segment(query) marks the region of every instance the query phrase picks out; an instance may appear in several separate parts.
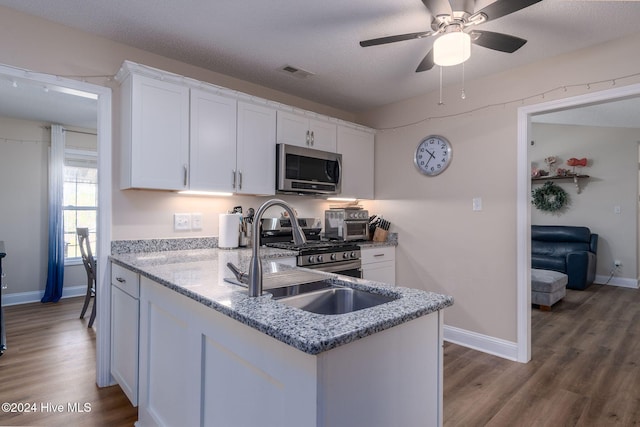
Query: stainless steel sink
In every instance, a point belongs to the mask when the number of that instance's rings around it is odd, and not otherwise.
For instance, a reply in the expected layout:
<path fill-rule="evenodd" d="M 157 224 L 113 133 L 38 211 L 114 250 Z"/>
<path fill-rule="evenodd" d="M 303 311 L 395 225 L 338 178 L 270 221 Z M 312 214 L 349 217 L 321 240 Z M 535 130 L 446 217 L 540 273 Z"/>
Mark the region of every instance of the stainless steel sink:
<path fill-rule="evenodd" d="M 284 304 L 314 313 L 328 315 L 344 314 L 372 307 L 389 302 L 394 301 L 396 298 L 345 287 L 332 286 L 332 287 L 304 293 L 298 295 L 277 297 L 274 295 L 275 299 Z"/>

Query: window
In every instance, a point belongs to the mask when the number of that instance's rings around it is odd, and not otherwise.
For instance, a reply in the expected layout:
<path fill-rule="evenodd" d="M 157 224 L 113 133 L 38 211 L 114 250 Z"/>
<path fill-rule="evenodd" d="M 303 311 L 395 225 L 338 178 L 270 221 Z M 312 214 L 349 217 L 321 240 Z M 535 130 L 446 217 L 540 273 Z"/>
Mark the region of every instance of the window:
<path fill-rule="evenodd" d="M 77 227 L 89 227 L 89 241 L 95 253 L 96 243 L 97 211 L 98 195 L 98 185 L 96 161 L 96 153 L 76 150 L 65 150 L 64 184 L 63 193 L 63 215 L 65 250 L 65 264 L 80 263 L 81 255 L 76 232 Z"/>

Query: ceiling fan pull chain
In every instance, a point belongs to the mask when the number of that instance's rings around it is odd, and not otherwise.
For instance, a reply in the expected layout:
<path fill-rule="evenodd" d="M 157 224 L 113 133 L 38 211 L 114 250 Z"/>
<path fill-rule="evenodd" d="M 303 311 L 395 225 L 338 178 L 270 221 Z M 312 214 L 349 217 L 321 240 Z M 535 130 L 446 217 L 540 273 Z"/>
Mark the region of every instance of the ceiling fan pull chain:
<path fill-rule="evenodd" d="M 438 105 L 443 105 L 442 94 L 442 84 L 443 68 L 444 67 L 440 66 L 439 73 L 439 101 Z"/>
<path fill-rule="evenodd" d="M 463 61 L 462 66 L 462 82 L 461 99 L 465 100 L 466 99 L 465 86 L 465 64 Z"/>

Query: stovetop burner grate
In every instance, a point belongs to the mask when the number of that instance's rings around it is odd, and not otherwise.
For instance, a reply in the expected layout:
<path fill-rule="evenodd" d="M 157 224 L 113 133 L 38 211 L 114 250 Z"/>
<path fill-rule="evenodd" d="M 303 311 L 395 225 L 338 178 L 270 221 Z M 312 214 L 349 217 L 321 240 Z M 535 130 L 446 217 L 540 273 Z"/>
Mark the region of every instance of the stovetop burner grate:
<path fill-rule="evenodd" d="M 282 242 L 268 243 L 266 246 L 283 249 L 298 251 L 304 254 L 318 253 L 334 251 L 346 251 L 359 250 L 359 245 L 347 242 L 329 241 L 308 241 L 305 243 L 300 245 L 290 242 Z"/>

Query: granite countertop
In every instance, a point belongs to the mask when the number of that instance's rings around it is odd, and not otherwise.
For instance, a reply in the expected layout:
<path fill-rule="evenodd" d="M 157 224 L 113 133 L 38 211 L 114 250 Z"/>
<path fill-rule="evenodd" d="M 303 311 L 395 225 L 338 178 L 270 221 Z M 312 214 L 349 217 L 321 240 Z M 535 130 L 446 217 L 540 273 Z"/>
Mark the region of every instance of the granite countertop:
<path fill-rule="evenodd" d="M 167 287 L 302 351 L 314 355 L 453 305 L 453 297 L 419 290 L 395 286 L 328 273 L 323 273 L 330 280 L 336 284 L 390 296 L 397 297 L 395 301 L 351 313 L 336 315 L 321 315 L 290 307 L 273 300 L 269 292 L 258 298 L 249 298 L 246 288 L 229 283 L 223 279 L 234 277 L 226 267 L 227 262 L 232 262 L 243 271 L 247 271 L 251 256 L 251 249 L 226 250 L 220 249 L 196 249 L 153 252 L 123 253 L 111 255 L 111 260 Z M 263 247 L 260 251 L 264 274 L 294 267 L 278 264 L 278 259 L 295 256 L 297 252 Z"/>

